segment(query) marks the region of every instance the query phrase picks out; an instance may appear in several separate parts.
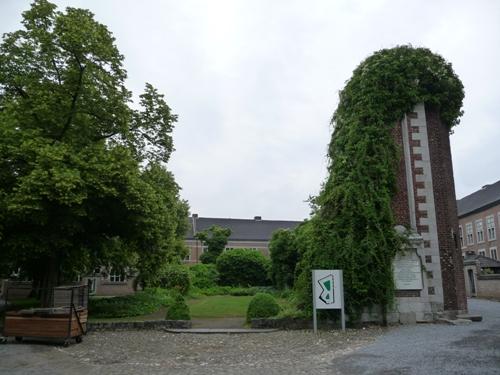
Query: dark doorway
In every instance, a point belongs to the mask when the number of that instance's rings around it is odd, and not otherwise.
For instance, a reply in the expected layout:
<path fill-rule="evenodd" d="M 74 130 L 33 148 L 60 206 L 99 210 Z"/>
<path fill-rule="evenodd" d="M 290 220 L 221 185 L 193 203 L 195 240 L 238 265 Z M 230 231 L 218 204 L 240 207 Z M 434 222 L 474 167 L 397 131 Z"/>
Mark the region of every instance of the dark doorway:
<path fill-rule="evenodd" d="M 470 286 L 471 296 L 476 294 L 475 282 L 474 273 L 472 269 L 469 269 L 468 272 L 469 282 Z"/>

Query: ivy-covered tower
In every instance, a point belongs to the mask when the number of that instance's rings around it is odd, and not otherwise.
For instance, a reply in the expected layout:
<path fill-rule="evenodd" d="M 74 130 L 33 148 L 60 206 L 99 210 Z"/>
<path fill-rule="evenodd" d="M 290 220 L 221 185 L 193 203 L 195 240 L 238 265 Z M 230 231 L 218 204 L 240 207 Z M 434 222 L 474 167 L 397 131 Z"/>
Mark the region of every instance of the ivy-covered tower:
<path fill-rule="evenodd" d="M 458 313 L 463 313 L 467 310 L 462 259 L 458 243 L 458 224 L 452 162 L 449 137 L 449 128 L 442 122 L 439 110 L 431 105 L 418 104 L 398 122 L 393 131 L 400 155 L 397 177 L 397 192 L 393 199 L 393 206 L 396 223 L 410 229 L 410 250 L 416 251 L 423 272 L 421 289 L 402 288 L 398 290 L 398 275 L 395 273 L 396 285 L 396 305 L 401 317 L 412 316 L 418 320 L 433 320 L 441 314 L 453 317 Z"/>
<path fill-rule="evenodd" d="M 425 48 L 415 48 L 408 45 L 377 51 L 360 63 L 339 95 L 339 104 L 332 118 L 333 132 L 328 151 L 328 177 L 315 201 L 315 214 L 311 221 L 313 241 L 308 243 L 299 266 L 300 274 L 296 284 L 303 306 L 310 304 L 310 269 L 343 269 L 346 308 L 351 320 L 375 319 L 405 322 L 435 319 L 442 314 L 452 316 L 467 309 L 463 280 L 461 255 L 457 248 L 458 227 L 449 134 L 462 115 L 463 85 L 450 64 L 440 56 Z"/>

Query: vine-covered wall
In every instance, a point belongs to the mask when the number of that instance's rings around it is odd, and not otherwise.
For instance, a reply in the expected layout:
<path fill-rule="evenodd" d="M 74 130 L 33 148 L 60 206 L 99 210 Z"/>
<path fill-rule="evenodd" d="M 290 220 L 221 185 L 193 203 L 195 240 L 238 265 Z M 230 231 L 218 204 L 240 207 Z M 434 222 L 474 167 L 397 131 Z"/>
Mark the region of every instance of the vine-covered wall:
<path fill-rule="evenodd" d="M 310 270 L 316 268 L 343 269 L 347 312 L 354 321 L 359 318 L 363 308 L 380 305 L 384 314 L 393 301 L 394 285 L 392 270 L 392 261 L 396 253 L 401 247 L 401 240 L 394 231 L 395 222 L 391 204 L 396 191 L 397 168 L 400 155 L 392 131 L 396 123 L 417 104 L 423 102 L 436 108 L 440 113 L 442 122 L 451 130 L 459 121 L 464 93 L 462 84 L 448 62 L 428 49 L 409 46 L 400 46 L 395 48 L 381 50 L 366 59 L 354 70 L 353 75 L 341 92 L 339 104 L 332 118 L 334 129 L 328 150 L 329 162 L 328 170 L 329 175 L 318 197 L 314 198 L 315 214 L 312 220 L 314 229 L 312 245 L 306 250 L 298 267 L 300 274 L 296 287 L 303 307 L 311 307 Z"/>

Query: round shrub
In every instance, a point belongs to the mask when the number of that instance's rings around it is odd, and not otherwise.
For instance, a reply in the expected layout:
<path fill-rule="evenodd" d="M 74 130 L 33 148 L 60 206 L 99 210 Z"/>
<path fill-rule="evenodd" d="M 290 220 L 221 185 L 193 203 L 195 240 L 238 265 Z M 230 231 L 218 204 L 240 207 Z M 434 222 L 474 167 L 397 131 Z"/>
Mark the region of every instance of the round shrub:
<path fill-rule="evenodd" d="M 173 289 L 178 291 L 184 295 L 188 292 L 191 285 L 190 277 L 189 272 L 186 266 L 170 264 L 170 265 L 165 266 L 161 272 L 160 283 L 160 287 L 168 289 Z"/>
<path fill-rule="evenodd" d="M 173 291 L 171 294 L 174 301 L 168 306 L 166 315 L 165 320 L 189 320 L 191 319 L 190 315 L 190 311 L 188 306 L 185 301 L 184 297 L 177 291 Z"/>
<path fill-rule="evenodd" d="M 216 266 L 220 276 L 219 282 L 221 285 L 240 286 L 258 286 L 267 285 L 269 281 L 268 277 L 268 273 L 270 265 L 270 260 L 260 253 L 259 251 L 247 249 L 233 249 L 223 253 L 217 258 Z"/>
<path fill-rule="evenodd" d="M 251 322 L 251 319 L 258 318 L 268 318 L 277 315 L 280 311 L 280 307 L 273 296 L 269 294 L 265 293 L 257 293 L 252 299 L 249 304 L 247 311 L 247 322 Z"/>
<path fill-rule="evenodd" d="M 219 274 L 216 268 L 215 264 L 197 264 L 189 267 L 189 271 L 192 285 L 197 288 L 204 289 L 216 287 L 219 279 Z"/>

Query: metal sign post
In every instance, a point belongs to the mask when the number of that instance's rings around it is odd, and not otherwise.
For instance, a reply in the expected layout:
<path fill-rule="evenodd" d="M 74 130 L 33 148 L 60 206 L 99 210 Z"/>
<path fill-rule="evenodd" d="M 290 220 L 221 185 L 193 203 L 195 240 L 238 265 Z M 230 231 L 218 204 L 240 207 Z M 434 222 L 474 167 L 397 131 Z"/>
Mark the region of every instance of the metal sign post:
<path fill-rule="evenodd" d="M 317 333 L 317 309 L 341 309 L 341 320 L 342 330 L 345 330 L 344 294 L 343 291 L 343 277 L 342 270 L 312 270 L 312 281 L 313 303 L 313 323 L 314 333 Z"/>

